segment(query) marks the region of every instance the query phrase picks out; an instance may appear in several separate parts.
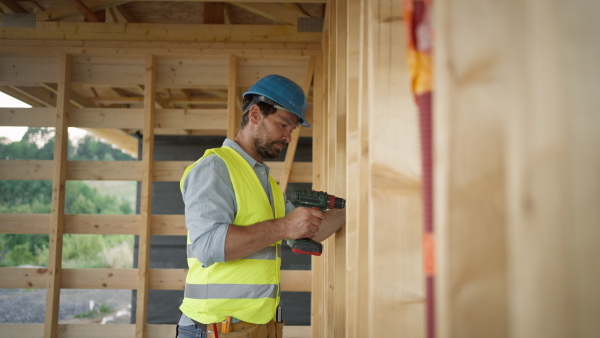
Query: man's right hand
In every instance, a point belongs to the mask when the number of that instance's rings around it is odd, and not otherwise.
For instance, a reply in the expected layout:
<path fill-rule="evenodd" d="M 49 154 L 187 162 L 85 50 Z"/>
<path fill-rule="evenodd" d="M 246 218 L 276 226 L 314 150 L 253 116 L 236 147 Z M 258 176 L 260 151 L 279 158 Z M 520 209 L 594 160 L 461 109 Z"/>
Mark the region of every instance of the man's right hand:
<path fill-rule="evenodd" d="M 283 230 L 285 234 L 284 238 L 290 239 L 313 238 L 319 230 L 322 221 L 325 217 L 325 213 L 319 210 L 302 207 L 298 207 L 282 219 L 284 228 Z"/>

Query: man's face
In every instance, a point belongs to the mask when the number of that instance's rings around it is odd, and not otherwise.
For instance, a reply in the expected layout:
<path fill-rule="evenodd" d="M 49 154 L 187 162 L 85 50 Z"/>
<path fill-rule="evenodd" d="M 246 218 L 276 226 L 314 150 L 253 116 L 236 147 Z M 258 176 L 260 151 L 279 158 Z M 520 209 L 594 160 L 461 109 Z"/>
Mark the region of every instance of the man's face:
<path fill-rule="evenodd" d="M 254 145 L 258 155 L 265 159 L 276 159 L 291 140 L 291 134 L 298 124 L 299 118 L 292 113 L 282 110 L 277 110 L 275 113 L 267 116 L 261 116 L 254 141 Z"/>

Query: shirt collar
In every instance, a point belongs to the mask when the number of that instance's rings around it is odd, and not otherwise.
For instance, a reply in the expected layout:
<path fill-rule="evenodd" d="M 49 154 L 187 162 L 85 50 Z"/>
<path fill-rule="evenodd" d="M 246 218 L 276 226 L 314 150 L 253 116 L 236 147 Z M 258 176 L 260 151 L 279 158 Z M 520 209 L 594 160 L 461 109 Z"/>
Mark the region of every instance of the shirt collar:
<path fill-rule="evenodd" d="M 270 168 L 264 163 L 259 163 L 242 149 L 241 146 L 234 141 L 229 139 L 225 139 L 224 143 L 223 141 L 223 146 L 225 146 L 229 147 L 233 149 L 237 152 L 249 163 L 251 167 L 255 167 L 256 165 L 260 165 L 265 167 L 268 169 Z"/>

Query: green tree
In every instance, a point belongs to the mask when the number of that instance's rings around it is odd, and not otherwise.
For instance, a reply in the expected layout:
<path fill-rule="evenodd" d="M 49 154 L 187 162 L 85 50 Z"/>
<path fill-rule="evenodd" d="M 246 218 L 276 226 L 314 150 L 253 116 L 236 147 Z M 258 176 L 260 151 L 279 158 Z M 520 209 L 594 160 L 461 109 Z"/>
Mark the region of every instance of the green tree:
<path fill-rule="evenodd" d="M 0 213 L 51 213 L 51 200 L 52 182 L 36 180 L 0 180 Z M 134 212 L 127 201 L 119 200 L 114 196 L 103 196 L 95 189 L 81 181 L 66 181 L 65 214 L 130 214 Z M 49 235 L 0 234 L 0 266 L 12 266 L 26 264 L 46 265 Z M 0 138 L 0 159 L 21 160 L 52 160 L 54 156 L 54 130 L 47 128 L 29 128 L 19 142 L 10 142 L 5 138 Z M 98 257 L 101 248 L 118 246 L 130 236 L 112 235 L 96 235 L 92 237 L 84 237 L 65 234 L 63 252 L 70 265 L 87 264 L 93 267 L 100 267 L 106 265 L 106 261 Z M 135 160 L 131 157 L 94 137 L 86 136 L 75 145 L 68 141 L 68 160 Z M 86 263 L 77 263 L 84 255 Z"/>

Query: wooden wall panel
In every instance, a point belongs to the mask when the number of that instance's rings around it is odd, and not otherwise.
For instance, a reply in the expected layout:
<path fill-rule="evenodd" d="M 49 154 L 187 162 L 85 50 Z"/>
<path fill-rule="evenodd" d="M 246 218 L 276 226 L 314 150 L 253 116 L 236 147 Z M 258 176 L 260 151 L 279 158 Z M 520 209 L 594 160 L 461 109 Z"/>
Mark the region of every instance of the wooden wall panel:
<path fill-rule="evenodd" d="M 600 56 L 599 22 L 600 4 L 593 1 L 573 1 L 566 3 L 557 0 L 541 3 L 534 1 L 510 1 L 506 3 L 487 1 L 445 2 L 436 7 L 434 25 L 437 29 L 435 105 L 436 127 L 436 212 L 438 235 L 438 337 L 596 337 L 600 329 L 597 318 L 600 313 L 600 270 L 591 267 L 600 266 L 600 228 L 597 223 L 600 218 L 600 183 L 597 174 L 600 170 L 600 115 L 596 113 L 600 100 L 596 89 L 600 71 L 596 64 Z"/>
<path fill-rule="evenodd" d="M 436 302 L 439 337 L 508 337 L 507 321 L 506 210 L 506 150 L 505 139 L 508 135 L 506 127 L 507 107 L 503 102 L 507 100 L 505 51 L 509 45 L 500 43 L 504 41 L 503 5 L 495 2 L 467 1 L 458 3 L 442 2 L 436 8 L 435 75 L 434 105 L 435 183 L 435 223 L 437 243 L 437 297 Z"/>
<path fill-rule="evenodd" d="M 422 265 L 422 220 L 420 156 L 418 138 L 418 118 L 415 102 L 409 86 L 406 52 L 406 42 L 402 17 L 402 2 L 390 0 L 369 1 L 367 24 L 368 28 L 368 49 L 372 56 L 368 61 L 369 139 L 369 235 L 369 263 L 367 273 L 369 277 L 368 293 L 369 297 L 369 331 L 371 336 L 380 337 L 392 334 L 399 337 L 424 337 L 425 294 L 424 287 L 424 273 Z"/>
<path fill-rule="evenodd" d="M 525 4 L 510 1 L 505 8 L 510 24 L 505 31 L 511 46 L 506 59 L 510 66 L 508 83 L 506 87 L 508 122 L 507 200 L 509 213 L 508 223 L 509 293 L 509 333 L 511 337 L 596 337 L 600 331 L 600 268 L 600 210 L 600 123 L 598 85 L 600 77 L 600 39 L 597 33 L 600 29 L 600 4 L 596 1 L 561 1 L 554 0 L 541 3 L 530 1 Z"/>
<path fill-rule="evenodd" d="M 189 161 L 153 161 L 153 135 L 158 130 L 180 129 L 195 126 L 201 131 L 228 130 L 227 110 L 223 109 L 156 109 L 156 85 L 203 87 L 202 79 L 193 83 L 191 74 L 210 66 L 215 57 L 197 50 L 185 52 L 187 59 L 161 49 L 154 45 L 127 45 L 111 47 L 102 43 L 95 48 L 84 49 L 68 43 L 57 45 L 62 54 L 53 49 L 50 56 L 40 57 L 28 56 L 40 53 L 38 45 L 24 43 L 18 48 L 0 52 L 0 72 L 7 85 L 42 85 L 58 95 L 56 108 L 0 109 L 0 126 L 19 126 L 60 127 L 57 131 L 57 161 L 29 160 L 14 160 L 0 161 L 0 179 L 35 180 L 54 180 L 53 214 L 5 214 L 0 220 L 0 233 L 33 234 L 51 234 L 51 263 L 49 269 L 0 268 L 0 288 L 47 288 L 46 324 L 42 326 L 30 325 L 0 325 L 0 337 L 10 337 L 18 329 L 21 335 L 60 337 L 80 336 L 83 326 L 57 325 L 60 290 L 68 288 L 130 289 L 138 291 L 136 325 L 121 326 L 105 331 L 94 326 L 85 326 L 99 336 L 106 334 L 116 337 L 121 336 L 158 337 L 174 330 L 172 325 L 153 326 L 145 324 L 146 319 L 148 290 L 182 290 L 186 273 L 185 269 L 171 270 L 149 269 L 148 255 L 151 235 L 185 235 L 184 215 L 151 215 L 151 182 L 178 181 Z M 63 233 L 76 234 L 128 234 L 140 236 L 138 269 L 60 269 Z M 64 201 L 66 180 L 130 180 L 142 182 L 140 215 L 64 215 L 60 200 Z M 295 79 L 309 92 L 314 64 L 309 62 L 316 51 L 295 49 L 294 44 L 276 47 L 265 44 L 262 53 L 245 48 L 232 49 L 224 44 L 220 53 L 238 59 L 246 73 L 231 76 L 249 83 L 225 83 L 224 88 L 232 87 L 231 106 L 237 105 L 238 88 L 255 82 L 254 76 L 277 72 Z M 142 161 L 66 161 L 66 128 L 70 126 L 108 130 L 114 128 L 143 129 Z M 70 105 L 72 83 L 91 85 L 131 87 L 144 90 L 143 108 L 124 109 L 104 108 L 85 108 L 80 104 Z M 283 162 L 268 162 L 275 177 L 285 174 L 288 182 L 313 182 L 312 162 Z M 282 290 L 296 292 L 312 291 L 311 271 L 282 271 Z M 287 327 L 290 337 L 307 337 L 311 328 Z M 198 60 L 197 55 L 208 56 L 208 61 Z M 232 50 L 244 56 L 241 60 Z M 272 53 L 288 56 L 282 59 Z M 310 111 L 309 120 L 315 115 Z"/>

